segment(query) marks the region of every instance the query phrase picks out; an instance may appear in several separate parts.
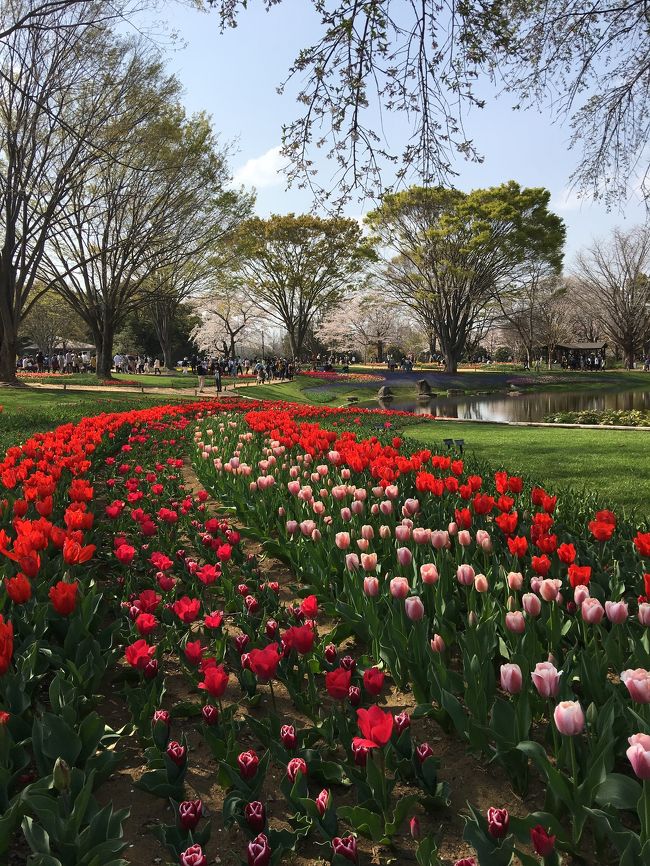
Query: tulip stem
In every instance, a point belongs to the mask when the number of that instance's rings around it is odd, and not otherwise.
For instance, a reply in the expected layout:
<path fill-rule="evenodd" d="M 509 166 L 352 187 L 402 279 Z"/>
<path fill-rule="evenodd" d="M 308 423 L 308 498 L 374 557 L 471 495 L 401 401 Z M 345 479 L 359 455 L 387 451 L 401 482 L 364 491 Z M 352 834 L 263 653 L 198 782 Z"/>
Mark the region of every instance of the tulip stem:
<path fill-rule="evenodd" d="M 578 787 L 578 772 L 574 740 L 574 736 L 569 736 L 569 746 L 571 765 L 571 771 L 574 787 Z"/>
<path fill-rule="evenodd" d="M 646 779 L 643 782 L 643 809 L 644 813 L 642 817 L 641 836 L 641 844 L 643 844 L 650 839 L 650 780 Z"/>
<path fill-rule="evenodd" d="M 274 715 L 277 717 L 278 714 L 277 711 L 276 701 L 273 687 L 272 680 L 269 680 L 269 685 L 272 705 L 273 707 Z"/>

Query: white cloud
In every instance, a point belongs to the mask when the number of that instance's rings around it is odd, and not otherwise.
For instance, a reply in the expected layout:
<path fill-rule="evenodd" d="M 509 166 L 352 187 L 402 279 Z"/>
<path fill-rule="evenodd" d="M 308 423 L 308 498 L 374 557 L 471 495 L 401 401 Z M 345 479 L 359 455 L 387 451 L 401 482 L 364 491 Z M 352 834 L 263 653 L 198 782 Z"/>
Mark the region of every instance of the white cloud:
<path fill-rule="evenodd" d="M 551 208 L 560 211 L 573 211 L 580 210 L 583 205 L 592 203 L 588 197 L 579 194 L 578 190 L 571 188 L 565 188 L 560 192 L 552 196 L 551 204 Z"/>
<path fill-rule="evenodd" d="M 285 158 L 281 156 L 281 146 L 276 146 L 258 157 L 250 159 L 234 173 L 234 182 L 239 185 L 252 186 L 258 189 L 261 188 L 275 186 L 284 183 L 285 179 L 282 173 L 282 169 L 286 162 Z"/>

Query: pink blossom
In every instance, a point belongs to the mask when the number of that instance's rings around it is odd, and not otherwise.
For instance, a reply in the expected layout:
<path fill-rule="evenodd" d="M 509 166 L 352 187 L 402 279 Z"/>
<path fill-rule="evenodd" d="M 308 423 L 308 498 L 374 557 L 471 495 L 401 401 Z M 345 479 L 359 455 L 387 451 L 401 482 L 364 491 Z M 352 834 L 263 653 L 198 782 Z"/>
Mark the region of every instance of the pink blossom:
<path fill-rule="evenodd" d="M 409 548 L 405 547 L 399 547 L 396 552 L 397 559 L 401 567 L 407 567 L 411 565 L 412 561 L 412 554 Z"/>
<path fill-rule="evenodd" d="M 579 702 L 575 701 L 562 701 L 556 707 L 554 711 L 554 719 L 556 727 L 561 734 L 568 736 L 574 736 L 579 734 L 584 730 L 585 722 L 585 716 L 583 711 Z"/>
<path fill-rule="evenodd" d="M 440 550 L 448 546 L 449 542 L 449 532 L 442 530 L 433 530 L 431 533 L 431 543 L 434 549 Z"/>
<path fill-rule="evenodd" d="M 424 615 L 424 606 L 421 600 L 418 596 L 411 596 L 405 599 L 405 611 L 408 618 L 413 621 L 418 621 L 422 619 Z"/>
<path fill-rule="evenodd" d="M 425 563 L 420 566 L 420 573 L 422 581 L 425 584 L 431 585 L 437 583 L 439 579 L 438 571 L 436 565 L 432 563 Z"/>
<path fill-rule="evenodd" d="M 518 591 L 522 589 L 523 583 L 523 575 L 519 572 L 511 572 L 507 576 L 507 580 L 508 586 L 511 590 Z"/>
<path fill-rule="evenodd" d="M 523 614 L 519 611 L 515 611 L 506 613 L 505 620 L 506 629 L 514 633 L 520 634 L 524 632 L 526 626 Z"/>
<path fill-rule="evenodd" d="M 537 663 L 535 669 L 531 674 L 531 678 L 539 695 L 544 698 L 556 697 L 559 691 L 560 679 L 562 672 L 557 670 L 551 661 Z"/>
<path fill-rule="evenodd" d="M 335 536 L 335 544 L 339 550 L 345 550 L 349 548 L 350 544 L 350 534 L 347 532 L 338 532 Z"/>
<path fill-rule="evenodd" d="M 438 653 L 443 653 L 446 647 L 443 639 L 440 635 L 436 633 L 430 641 L 430 645 L 433 652 Z"/>
<path fill-rule="evenodd" d="M 525 611 L 530 617 L 538 617 L 541 611 L 541 602 L 538 596 L 533 593 L 525 593 L 522 597 L 522 604 Z"/>
<path fill-rule="evenodd" d="M 602 621 L 605 611 L 599 600 L 594 598 L 586 598 L 581 605 L 581 614 L 584 621 L 590 624 L 597 624 Z"/>
<path fill-rule="evenodd" d="M 364 581 L 363 585 L 364 589 L 364 593 L 369 597 L 376 597 L 379 593 L 379 580 L 375 577 L 370 577 L 366 576 L 368 577 L 364 577 Z"/>
<path fill-rule="evenodd" d="M 348 553 L 345 558 L 346 568 L 351 571 L 356 571 L 359 567 L 359 558 L 356 553 Z"/>
<path fill-rule="evenodd" d="M 642 780 L 650 780 L 650 735 L 643 733 L 637 733 L 628 739 L 630 746 L 627 750 L 626 754 L 634 772 L 637 777 Z"/>
<path fill-rule="evenodd" d="M 457 567 L 457 580 L 462 585 L 469 586 L 473 584 L 475 573 L 471 565 L 464 563 Z"/>
<path fill-rule="evenodd" d="M 377 553 L 371 553 L 367 554 L 362 552 L 361 557 L 361 563 L 363 570 L 367 572 L 375 570 L 377 565 Z"/>
<path fill-rule="evenodd" d="M 605 602 L 605 610 L 607 618 L 612 624 L 619 625 L 626 621 L 628 617 L 628 605 L 623 601 L 614 602 L 609 600 Z"/>
<path fill-rule="evenodd" d="M 518 664 L 505 664 L 500 666 L 500 683 L 503 690 L 511 694 L 518 694 L 522 690 L 523 679 L 521 669 Z"/>
<path fill-rule="evenodd" d="M 390 593 L 394 598 L 405 599 L 409 592 L 409 581 L 404 577 L 394 577 L 390 582 Z"/>
<path fill-rule="evenodd" d="M 621 674 L 621 680 L 625 685 L 633 701 L 642 704 L 650 704 L 650 672 L 641 668 L 624 670 Z"/>
<path fill-rule="evenodd" d="M 478 593 L 485 593 L 489 590 L 489 585 L 487 577 L 483 574 L 477 574 L 474 579 L 474 587 Z"/>

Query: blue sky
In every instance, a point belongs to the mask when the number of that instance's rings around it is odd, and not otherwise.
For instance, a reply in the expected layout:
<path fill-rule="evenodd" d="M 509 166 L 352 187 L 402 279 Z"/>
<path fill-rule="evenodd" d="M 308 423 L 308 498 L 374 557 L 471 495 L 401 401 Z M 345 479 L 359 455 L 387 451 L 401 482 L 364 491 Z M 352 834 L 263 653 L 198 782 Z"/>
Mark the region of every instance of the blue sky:
<path fill-rule="evenodd" d="M 251 2 L 249 9 L 240 14 L 239 26 L 220 35 L 216 12 L 204 13 L 178 5 L 166 5 L 171 27 L 177 31 L 181 44 L 169 54 L 168 68 L 177 74 L 185 88 L 185 104 L 190 112 L 204 110 L 212 116 L 213 124 L 224 140 L 238 142 L 232 161 L 236 181 L 257 189 L 257 212 L 261 214 L 308 211 L 312 206 L 311 194 L 307 190 L 287 189 L 279 149 L 282 125 L 297 116 L 294 87 L 281 96 L 275 92 L 300 48 L 312 42 L 319 32 L 319 20 L 306 0 L 285 0 L 267 14 L 260 3 Z M 566 264 L 569 268 L 576 252 L 593 238 L 605 235 L 615 226 L 629 227 L 645 221 L 645 210 L 638 192 L 632 191 L 629 200 L 609 214 L 603 205 L 579 199 L 569 188 L 571 172 L 579 155 L 568 150 L 569 130 L 536 111 L 512 111 L 506 99 L 490 99 L 484 109 L 472 112 L 466 120 L 466 128 L 486 160 L 479 165 L 458 159 L 455 167 L 459 174 L 454 184 L 463 189 L 491 186 L 513 179 L 526 186 L 545 186 L 552 192 L 552 206 L 567 222 Z M 346 209 L 351 216 L 360 216 L 371 205 L 353 201 Z M 327 178 L 330 170 L 327 160 L 316 155 L 316 163 Z M 399 135 L 401 120 L 397 117 L 389 123 L 389 130 Z M 489 86 L 484 82 L 480 86 L 489 94 Z"/>

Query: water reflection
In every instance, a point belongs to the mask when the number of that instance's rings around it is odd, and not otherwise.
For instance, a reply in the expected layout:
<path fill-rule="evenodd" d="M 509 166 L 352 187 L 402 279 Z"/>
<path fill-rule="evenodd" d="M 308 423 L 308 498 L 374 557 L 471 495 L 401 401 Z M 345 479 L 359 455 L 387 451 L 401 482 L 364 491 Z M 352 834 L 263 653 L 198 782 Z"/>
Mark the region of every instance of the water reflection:
<path fill-rule="evenodd" d="M 378 401 L 382 408 L 409 411 L 419 415 L 433 415 L 459 419 L 504 422 L 542 422 L 546 416 L 569 411 L 650 410 L 650 391 L 631 390 L 618 393 L 604 392 L 567 392 L 561 393 L 549 392 L 529 394 L 503 394 L 445 397 L 434 397 L 429 403 L 414 399 L 407 401 L 395 399 L 389 402 Z"/>

